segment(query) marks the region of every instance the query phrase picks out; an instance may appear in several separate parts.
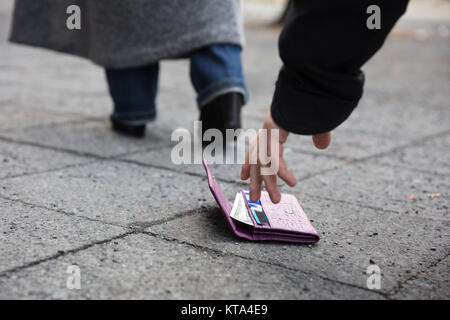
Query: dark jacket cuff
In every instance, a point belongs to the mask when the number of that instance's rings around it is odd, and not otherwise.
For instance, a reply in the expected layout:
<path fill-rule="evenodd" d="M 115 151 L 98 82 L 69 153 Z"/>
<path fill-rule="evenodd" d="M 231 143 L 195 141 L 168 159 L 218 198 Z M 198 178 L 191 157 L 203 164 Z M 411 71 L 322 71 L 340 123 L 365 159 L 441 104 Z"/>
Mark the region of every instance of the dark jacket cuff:
<path fill-rule="evenodd" d="M 333 130 L 346 120 L 357 105 L 362 94 L 362 90 L 364 81 L 364 76 L 362 72 L 358 76 L 360 84 L 358 84 L 360 93 L 350 99 L 345 99 L 332 94 L 318 91 L 312 91 L 292 76 L 290 75 L 288 70 L 284 67 L 280 72 L 277 83 L 271 107 L 271 116 L 275 123 L 282 128 L 290 132 L 303 135 L 310 135 L 324 133 Z"/>

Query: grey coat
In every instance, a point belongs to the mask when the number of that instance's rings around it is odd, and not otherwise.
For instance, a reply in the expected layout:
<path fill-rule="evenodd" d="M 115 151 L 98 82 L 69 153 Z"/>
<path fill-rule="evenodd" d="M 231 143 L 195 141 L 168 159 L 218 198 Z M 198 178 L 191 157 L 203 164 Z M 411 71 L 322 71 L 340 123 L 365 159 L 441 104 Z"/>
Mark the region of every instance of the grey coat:
<path fill-rule="evenodd" d="M 239 0 L 16 0 L 10 40 L 14 42 L 47 48 L 88 58 L 100 65 L 112 68 L 134 67 L 152 63 L 160 60 L 181 57 L 198 48 L 216 43 L 228 43 L 242 46 L 243 42 Z M 78 5 L 81 10 L 81 30 L 69 30 L 66 25 L 66 21 L 70 15 L 66 12 L 68 5 Z"/>

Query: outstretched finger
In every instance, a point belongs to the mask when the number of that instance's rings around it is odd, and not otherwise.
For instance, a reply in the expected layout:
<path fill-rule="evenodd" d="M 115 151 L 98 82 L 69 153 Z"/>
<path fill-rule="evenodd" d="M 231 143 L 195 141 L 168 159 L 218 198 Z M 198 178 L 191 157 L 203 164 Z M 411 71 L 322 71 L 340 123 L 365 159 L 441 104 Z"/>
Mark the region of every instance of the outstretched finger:
<path fill-rule="evenodd" d="M 273 203 L 278 203 L 281 199 L 281 194 L 277 183 L 277 179 L 276 175 L 262 175 L 262 178 L 264 182 L 266 189 L 269 194 L 270 198 Z"/>
<path fill-rule="evenodd" d="M 293 187 L 296 185 L 297 181 L 296 177 L 294 175 L 287 167 L 287 165 L 284 159 L 282 158 L 281 158 L 279 163 L 279 167 L 278 176 L 284 181 L 291 187 Z"/>
<path fill-rule="evenodd" d="M 260 172 L 260 167 L 257 165 L 251 165 L 250 168 L 250 188 L 249 186 L 250 192 L 250 201 L 255 202 L 256 202 L 260 199 L 261 195 L 262 184 L 262 180 Z"/>
<path fill-rule="evenodd" d="M 250 143 L 249 148 L 246 154 L 244 164 L 242 165 L 241 172 L 240 176 L 241 180 L 246 180 L 250 177 L 251 173 L 251 166 L 256 164 L 257 160 L 256 154 L 257 146 L 257 138 L 254 138 Z"/>
<path fill-rule="evenodd" d="M 248 153 L 247 153 L 245 161 L 243 165 L 242 166 L 240 176 L 241 180 L 247 180 L 250 176 L 250 169 L 251 167 L 248 160 Z"/>

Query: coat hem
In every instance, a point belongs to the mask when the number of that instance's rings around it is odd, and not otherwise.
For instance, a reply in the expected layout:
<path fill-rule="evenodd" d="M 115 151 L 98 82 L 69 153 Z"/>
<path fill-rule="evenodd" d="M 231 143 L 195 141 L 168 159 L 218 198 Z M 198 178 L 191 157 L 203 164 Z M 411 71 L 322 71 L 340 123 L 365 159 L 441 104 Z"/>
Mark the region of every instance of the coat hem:
<path fill-rule="evenodd" d="M 47 43 L 44 41 L 26 39 L 22 39 L 16 35 L 12 35 L 9 39 L 10 42 L 20 44 L 33 46 L 73 55 L 88 59 L 100 66 L 115 69 L 132 68 L 152 64 L 165 59 L 179 59 L 187 57 L 192 52 L 206 46 L 217 44 L 232 44 L 243 48 L 243 42 L 240 35 L 233 37 L 227 36 L 225 37 L 218 32 L 215 33 L 208 32 L 204 33 L 198 33 L 194 36 L 184 37 L 176 42 L 176 46 L 167 47 L 167 43 L 162 47 L 138 49 L 128 49 L 123 54 L 111 55 L 111 52 L 108 52 L 108 57 L 100 57 L 97 52 L 92 54 L 79 52 L 73 52 L 73 48 L 66 48 L 53 43 Z"/>

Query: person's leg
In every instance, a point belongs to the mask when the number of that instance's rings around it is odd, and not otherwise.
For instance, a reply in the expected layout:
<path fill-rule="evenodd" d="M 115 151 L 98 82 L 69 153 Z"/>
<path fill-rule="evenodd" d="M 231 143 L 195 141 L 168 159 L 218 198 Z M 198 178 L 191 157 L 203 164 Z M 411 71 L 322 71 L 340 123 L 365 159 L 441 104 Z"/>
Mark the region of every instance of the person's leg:
<path fill-rule="evenodd" d="M 159 64 L 154 64 L 149 66 L 126 69 L 105 69 L 106 76 L 110 94 L 114 103 L 114 110 L 111 119 L 113 125 L 113 129 L 121 133 L 137 136 L 142 136 L 145 132 L 145 124 L 156 118 L 156 101 L 158 82 Z"/>
<path fill-rule="evenodd" d="M 210 128 L 216 128 L 224 132 L 227 128 L 234 129 L 240 128 L 240 113 L 241 107 L 248 101 L 248 93 L 243 74 L 241 59 L 241 49 L 239 46 L 227 44 L 209 46 L 196 51 L 191 54 L 190 60 L 191 64 L 190 73 L 193 85 L 198 95 L 197 100 L 201 114 L 203 132 Z"/>

